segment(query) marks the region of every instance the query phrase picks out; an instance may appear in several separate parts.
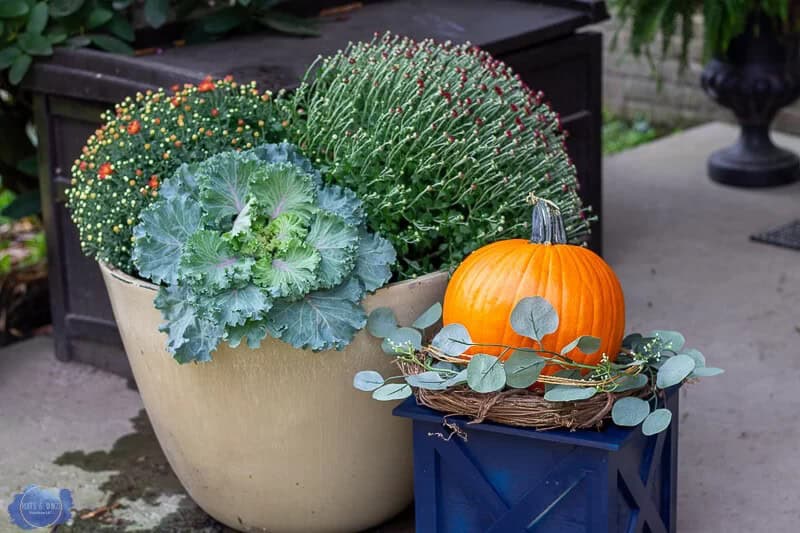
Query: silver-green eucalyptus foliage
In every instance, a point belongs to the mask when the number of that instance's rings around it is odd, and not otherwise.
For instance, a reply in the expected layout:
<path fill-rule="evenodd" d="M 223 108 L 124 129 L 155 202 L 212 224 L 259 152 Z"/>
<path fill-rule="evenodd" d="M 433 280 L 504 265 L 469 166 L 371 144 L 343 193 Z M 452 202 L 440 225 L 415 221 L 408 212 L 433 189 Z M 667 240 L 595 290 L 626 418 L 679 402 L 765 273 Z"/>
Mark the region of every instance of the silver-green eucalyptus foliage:
<path fill-rule="evenodd" d="M 164 182 L 158 199 L 142 212 L 140 224 L 135 227 L 133 260 L 142 276 L 162 285 L 155 302 L 166 320 L 161 329 L 168 334 L 168 348 L 178 362 L 211 360 L 211 353 L 223 340 L 236 347 L 245 339 L 254 348 L 268 335 L 300 348 L 316 350 L 343 349 L 367 320 L 360 302 L 365 293 L 376 290 L 389 280 L 396 256 L 392 245 L 385 239 L 367 230 L 362 204 L 352 191 L 335 185 L 323 185 L 320 175 L 290 144 L 265 144 L 251 151 L 221 153 L 197 165 L 181 167 L 174 177 Z"/>
<path fill-rule="evenodd" d="M 536 383 L 546 365 L 558 367 L 555 375 L 578 381 L 568 385 L 546 385 L 543 399 L 553 402 L 579 402 L 593 397 L 599 393 L 618 393 L 639 391 L 636 395 L 617 397 L 611 412 L 612 421 L 619 426 L 632 427 L 642 425 L 643 434 L 651 435 L 665 430 L 671 422 L 672 412 L 661 406 L 665 389 L 681 385 L 685 380 L 722 374 L 722 369 L 707 366 L 704 356 L 697 350 L 684 348 L 685 339 L 680 333 L 672 331 L 655 331 L 646 337 L 633 333 L 624 340 L 624 351 L 612 362 L 605 355 L 597 365 L 580 364 L 567 356 L 575 349 L 587 354 L 595 353 L 601 345 L 600 339 L 590 336 L 579 337 L 562 348 L 559 353 L 543 350 L 540 343 L 543 338 L 557 330 L 559 321 L 557 311 L 546 299 L 536 296 L 521 299 L 515 307 L 510 318 L 512 329 L 536 342 L 533 348 L 504 346 L 505 358 L 477 353 L 457 365 L 450 361 L 464 355 L 468 348 L 486 346 L 473 341 L 464 325 L 453 323 L 443 327 L 432 338 L 429 351 L 422 347 L 422 332 L 441 318 L 442 306 L 437 303 L 417 319 L 411 327 L 400 327 L 392 310 L 385 308 L 375 309 L 369 316 L 366 328 L 372 335 L 381 338 L 383 351 L 409 366 L 419 369 L 420 373 L 385 378 L 376 371 L 361 371 L 354 378 L 354 388 L 372 393 L 373 398 L 385 401 L 402 399 L 412 395 L 414 388 L 441 391 L 466 387 L 475 392 L 488 394 L 510 389 L 527 389 Z M 438 354 L 451 359 L 446 362 Z"/>

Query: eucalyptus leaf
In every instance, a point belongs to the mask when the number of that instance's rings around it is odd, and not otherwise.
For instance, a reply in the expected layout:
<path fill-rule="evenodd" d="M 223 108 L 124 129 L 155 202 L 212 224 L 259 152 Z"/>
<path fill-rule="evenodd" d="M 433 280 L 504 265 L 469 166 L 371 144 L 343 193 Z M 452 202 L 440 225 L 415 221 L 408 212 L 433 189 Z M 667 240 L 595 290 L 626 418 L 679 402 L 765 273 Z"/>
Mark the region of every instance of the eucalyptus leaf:
<path fill-rule="evenodd" d="M 505 361 L 504 366 L 507 384 L 511 387 L 516 388 L 527 388 L 535 383 L 546 364 L 547 360 L 531 352 L 519 350 L 515 350 L 509 358 Z"/>
<path fill-rule="evenodd" d="M 637 374 L 635 375 L 627 375 L 622 377 L 616 381 L 617 385 L 613 392 L 618 393 L 630 390 L 637 390 L 647 385 L 648 381 L 648 377 L 644 374 Z"/>
<path fill-rule="evenodd" d="M 382 342 L 382 348 L 387 354 L 402 353 L 400 350 L 405 350 L 412 349 L 415 351 L 421 349 L 422 337 L 419 331 L 415 329 L 406 327 L 394 329 Z"/>
<path fill-rule="evenodd" d="M 578 387 L 563 385 L 556 385 L 545 392 L 544 399 L 553 402 L 576 401 L 584 400 L 592 397 L 597 393 L 597 389 L 594 387 Z"/>
<path fill-rule="evenodd" d="M 611 413 L 613 422 L 618 426 L 629 427 L 633 427 L 638 425 L 644 421 L 650 413 L 650 404 L 646 401 L 642 399 L 634 397 L 626 397 L 618 399 L 614 404 Z"/>
<path fill-rule="evenodd" d="M 657 387 L 664 389 L 679 384 L 692 373 L 695 368 L 695 362 L 693 358 L 685 354 L 679 354 L 668 359 L 658 370 L 656 383 Z"/>
<path fill-rule="evenodd" d="M 414 328 L 421 329 L 427 328 L 435 324 L 442 316 L 442 306 L 440 302 L 436 302 L 415 320 L 412 325 Z"/>
<path fill-rule="evenodd" d="M 406 382 L 413 387 L 423 388 L 429 390 L 445 390 L 447 387 L 446 382 L 448 381 L 437 372 L 433 371 L 427 371 L 419 374 L 410 375 L 405 377 Z"/>
<path fill-rule="evenodd" d="M 561 355 L 566 355 L 576 348 L 586 355 L 593 354 L 599 350 L 602 342 L 599 338 L 587 335 L 584 335 L 579 337 L 570 343 L 561 350 Z"/>
<path fill-rule="evenodd" d="M 470 388 L 475 391 L 481 393 L 488 393 L 500 390 L 506 385 L 506 375 L 502 365 L 497 357 L 485 354 L 477 354 L 471 358 L 467 367 L 467 381 Z"/>
<path fill-rule="evenodd" d="M 392 332 L 398 329 L 397 322 L 394 312 L 391 308 L 384 307 L 374 309 L 368 316 L 366 328 L 369 333 L 374 336 L 380 338 L 388 337 Z"/>
<path fill-rule="evenodd" d="M 367 371 L 360 371 L 354 376 L 353 385 L 356 389 L 367 392 L 370 392 L 384 385 L 385 381 L 381 374 L 375 371 L 369 370 Z"/>
<path fill-rule="evenodd" d="M 706 361 L 704 355 L 696 349 L 687 349 L 684 353 L 692 358 L 695 362 L 695 367 L 697 368 L 706 367 Z"/>
<path fill-rule="evenodd" d="M 445 381 L 445 385 L 447 388 L 457 386 L 468 382 L 468 369 L 464 368 L 455 375 L 452 376 Z"/>
<path fill-rule="evenodd" d="M 663 342 L 662 347 L 677 352 L 682 349 L 685 343 L 685 339 L 683 335 L 677 331 L 661 330 L 654 330 L 650 335 L 658 338 Z"/>
<path fill-rule="evenodd" d="M 695 369 L 689 377 L 712 377 L 724 373 L 724 369 L 713 367 L 700 367 Z"/>
<path fill-rule="evenodd" d="M 559 321 L 558 314 L 551 304 L 545 299 L 539 296 L 522 298 L 513 309 L 510 320 L 512 328 L 516 333 L 533 339 L 539 341 L 545 336 L 558 330 Z"/>
<path fill-rule="evenodd" d="M 401 400 L 411 396 L 413 392 L 411 387 L 405 383 L 389 383 L 378 388 L 373 391 L 372 398 L 376 400 L 384 401 Z"/>
<path fill-rule="evenodd" d="M 439 350 L 446 355 L 452 357 L 457 357 L 463 354 L 469 347 L 472 342 L 471 338 L 466 328 L 460 324 L 454 323 L 443 327 L 434 337 L 431 342 L 431 345 Z"/>
<path fill-rule="evenodd" d="M 662 432 L 669 427 L 672 417 L 672 413 L 667 409 L 662 408 L 655 410 L 646 417 L 642 426 L 642 431 L 644 435 L 649 436 Z"/>
<path fill-rule="evenodd" d="M 431 367 L 437 370 L 442 370 L 452 372 L 458 372 L 464 365 L 458 365 L 454 363 L 445 361 L 436 361 Z"/>

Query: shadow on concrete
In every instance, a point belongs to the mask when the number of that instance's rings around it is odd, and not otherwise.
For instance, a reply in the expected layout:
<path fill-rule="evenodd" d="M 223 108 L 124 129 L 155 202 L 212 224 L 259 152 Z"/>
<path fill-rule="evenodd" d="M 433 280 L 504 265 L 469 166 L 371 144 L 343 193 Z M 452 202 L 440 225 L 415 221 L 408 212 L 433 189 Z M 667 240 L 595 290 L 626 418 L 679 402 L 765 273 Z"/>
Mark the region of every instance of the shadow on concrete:
<path fill-rule="evenodd" d="M 104 505 L 110 506 L 120 501 L 142 501 L 152 508 L 147 512 L 153 512 L 152 507 L 158 507 L 160 496 L 183 496 L 179 501 L 177 509 L 162 516 L 156 526 L 143 528 L 136 520 L 134 510 L 120 507 L 83 520 L 79 517 L 97 509 L 78 509 L 71 526 L 58 526 L 57 533 L 120 532 L 134 533 L 155 532 L 171 533 L 184 532 L 215 533 L 232 533 L 236 531 L 216 521 L 196 505 L 186 493 L 170 467 L 161 449 L 145 411 L 142 409 L 132 420 L 134 432 L 123 436 L 116 441 L 110 451 L 66 451 L 53 462 L 60 466 L 74 466 L 89 472 L 115 472 L 97 488 L 109 494 Z M 363 533 L 407 533 L 413 530 L 413 506 L 389 522 Z"/>
<path fill-rule="evenodd" d="M 115 515 L 115 509 L 86 519 L 78 518 L 96 509 L 78 509 L 72 526 L 60 526 L 58 532 L 121 531 L 135 532 L 152 531 L 162 532 L 199 531 L 206 533 L 219 533 L 233 531 L 214 520 L 199 508 L 188 496 L 170 467 L 160 447 L 145 411 L 142 409 L 132 420 L 134 431 L 118 439 L 110 450 L 87 452 L 81 450 L 65 452 L 53 462 L 60 466 L 73 466 L 89 472 L 115 472 L 105 481 L 97 487 L 108 494 L 105 505 L 110 506 L 123 499 L 130 501 L 140 500 L 150 506 L 158 506 L 160 496 L 183 495 L 177 510 L 163 516 L 156 527 L 144 529 L 137 528 L 136 520 L 129 520 L 130 513 L 126 513 L 126 520 Z"/>

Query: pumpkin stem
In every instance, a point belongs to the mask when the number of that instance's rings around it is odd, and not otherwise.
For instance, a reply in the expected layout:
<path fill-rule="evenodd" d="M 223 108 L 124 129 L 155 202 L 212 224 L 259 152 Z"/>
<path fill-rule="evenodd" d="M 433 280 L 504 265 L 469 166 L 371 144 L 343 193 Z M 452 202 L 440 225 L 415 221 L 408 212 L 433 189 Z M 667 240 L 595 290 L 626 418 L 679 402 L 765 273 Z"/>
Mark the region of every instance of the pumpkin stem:
<path fill-rule="evenodd" d="M 562 218 L 559 207 L 553 202 L 549 200 L 537 197 L 535 194 L 531 193 L 527 199 L 532 206 L 532 218 L 531 237 L 530 242 L 538 244 L 567 244 L 566 234 Z"/>

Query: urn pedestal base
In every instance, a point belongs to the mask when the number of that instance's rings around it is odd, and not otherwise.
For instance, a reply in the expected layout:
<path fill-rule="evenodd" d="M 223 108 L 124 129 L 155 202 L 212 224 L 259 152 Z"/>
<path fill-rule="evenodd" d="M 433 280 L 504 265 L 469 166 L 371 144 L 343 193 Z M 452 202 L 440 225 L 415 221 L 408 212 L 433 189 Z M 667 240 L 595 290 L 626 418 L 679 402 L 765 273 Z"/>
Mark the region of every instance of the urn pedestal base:
<path fill-rule="evenodd" d="M 756 131 L 744 128 L 740 139 L 733 145 L 713 152 L 708 161 L 708 172 L 711 179 L 722 184 L 740 187 L 766 187 L 784 185 L 796 181 L 800 176 L 800 158 L 793 153 L 774 145 L 769 137 L 768 130 Z"/>

